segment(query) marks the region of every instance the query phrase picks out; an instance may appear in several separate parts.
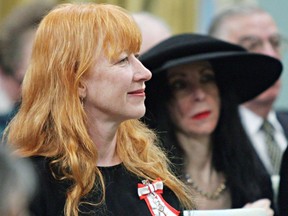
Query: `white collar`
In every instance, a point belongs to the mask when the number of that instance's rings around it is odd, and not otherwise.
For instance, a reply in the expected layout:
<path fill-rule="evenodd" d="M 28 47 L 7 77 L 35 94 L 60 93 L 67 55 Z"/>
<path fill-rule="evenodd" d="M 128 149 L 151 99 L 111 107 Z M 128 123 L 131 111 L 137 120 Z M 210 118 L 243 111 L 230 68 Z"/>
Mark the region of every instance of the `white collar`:
<path fill-rule="evenodd" d="M 242 122 L 244 127 L 249 134 L 252 135 L 258 132 L 263 122 L 262 118 L 253 112 L 242 105 L 240 106 L 239 107 L 239 112 L 241 119 Z"/>
<path fill-rule="evenodd" d="M 252 111 L 242 105 L 240 105 L 239 108 L 239 112 L 244 128 L 247 128 L 247 132 L 253 134 L 257 133 L 259 130 L 263 122 L 263 118 L 258 115 Z M 277 119 L 276 114 L 274 110 L 271 110 L 268 115 L 267 119 L 272 125 L 275 129 L 276 131 L 280 131 L 283 132 L 283 130 L 278 120 Z"/>

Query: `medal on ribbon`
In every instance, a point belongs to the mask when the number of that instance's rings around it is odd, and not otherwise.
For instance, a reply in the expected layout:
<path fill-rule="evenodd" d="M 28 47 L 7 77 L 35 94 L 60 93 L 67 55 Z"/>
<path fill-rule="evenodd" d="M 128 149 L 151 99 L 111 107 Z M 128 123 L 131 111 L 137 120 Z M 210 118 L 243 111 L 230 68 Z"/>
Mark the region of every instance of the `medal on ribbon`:
<path fill-rule="evenodd" d="M 141 200 L 144 199 L 152 215 L 153 216 L 177 216 L 181 213 L 168 204 L 164 199 L 161 194 L 163 193 L 163 183 L 160 178 L 157 178 L 156 180 L 151 183 L 147 180 L 143 180 L 141 185 L 141 183 L 138 184 L 138 194 Z"/>

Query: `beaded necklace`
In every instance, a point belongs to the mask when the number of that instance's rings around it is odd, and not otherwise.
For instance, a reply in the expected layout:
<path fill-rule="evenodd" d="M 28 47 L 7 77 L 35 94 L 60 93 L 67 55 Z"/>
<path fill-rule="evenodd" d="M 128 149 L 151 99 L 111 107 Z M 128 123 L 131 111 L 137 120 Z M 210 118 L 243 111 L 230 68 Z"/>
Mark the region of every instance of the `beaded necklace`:
<path fill-rule="evenodd" d="M 225 190 L 226 188 L 226 183 L 225 181 L 220 184 L 216 189 L 215 191 L 211 193 L 203 191 L 193 180 L 189 174 L 186 174 L 185 177 L 187 184 L 189 185 L 199 194 L 210 200 L 215 200 L 219 199 L 219 198 Z"/>

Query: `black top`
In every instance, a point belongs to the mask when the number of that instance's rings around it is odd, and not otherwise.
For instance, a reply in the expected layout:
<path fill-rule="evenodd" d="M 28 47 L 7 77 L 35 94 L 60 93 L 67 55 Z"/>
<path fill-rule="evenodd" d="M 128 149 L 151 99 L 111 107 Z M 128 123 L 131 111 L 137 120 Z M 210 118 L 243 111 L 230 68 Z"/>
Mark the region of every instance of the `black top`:
<path fill-rule="evenodd" d="M 105 204 L 100 206 L 94 206 L 86 204 L 80 205 L 80 210 L 79 215 L 93 215 L 114 216 L 131 215 L 152 216 L 144 200 L 140 200 L 137 191 L 138 183 L 141 183 L 141 179 L 136 176 L 125 169 L 124 165 L 120 164 L 112 167 L 99 167 L 104 177 L 106 189 L 106 197 Z M 63 181 L 55 180 L 52 176 L 49 167 L 49 161 L 43 157 L 33 157 L 31 159 L 39 176 L 39 189 L 34 201 L 32 201 L 31 208 L 32 215 L 41 216 L 62 216 L 65 203 L 66 192 L 71 184 L 67 181 Z M 177 210 L 180 210 L 180 204 L 174 193 L 168 188 L 164 186 L 163 195 L 164 200 Z M 99 199 L 101 192 L 95 190 L 80 201 L 89 201 L 95 204 Z"/>
<path fill-rule="evenodd" d="M 287 147 L 283 155 L 281 167 L 280 172 L 280 181 L 279 188 L 278 201 L 279 215 L 282 216 L 287 216 L 288 214 L 288 149 Z M 288 114 L 287 110 L 286 112 L 282 111 L 284 112 L 277 112 L 277 117 L 284 130 L 287 139 L 288 137 Z"/>

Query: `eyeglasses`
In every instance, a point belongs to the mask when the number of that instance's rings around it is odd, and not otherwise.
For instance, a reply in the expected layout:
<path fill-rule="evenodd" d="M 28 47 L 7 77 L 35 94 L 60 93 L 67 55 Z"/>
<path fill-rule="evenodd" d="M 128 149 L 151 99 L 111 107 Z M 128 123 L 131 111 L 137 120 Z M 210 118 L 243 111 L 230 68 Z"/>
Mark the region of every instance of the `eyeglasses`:
<path fill-rule="evenodd" d="M 265 44 L 265 43 L 269 43 L 269 44 L 274 51 L 279 53 L 283 51 L 284 49 L 286 50 L 288 46 L 287 40 L 282 36 L 278 34 L 274 35 L 273 35 L 268 38 L 267 41 L 262 39 L 255 36 L 247 36 L 240 39 L 239 44 L 241 45 L 249 51 L 254 52 L 260 52 L 264 50 Z"/>

